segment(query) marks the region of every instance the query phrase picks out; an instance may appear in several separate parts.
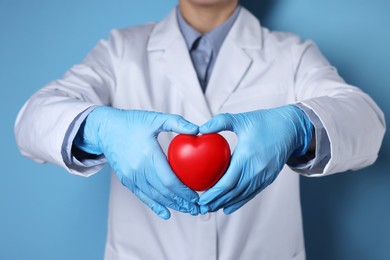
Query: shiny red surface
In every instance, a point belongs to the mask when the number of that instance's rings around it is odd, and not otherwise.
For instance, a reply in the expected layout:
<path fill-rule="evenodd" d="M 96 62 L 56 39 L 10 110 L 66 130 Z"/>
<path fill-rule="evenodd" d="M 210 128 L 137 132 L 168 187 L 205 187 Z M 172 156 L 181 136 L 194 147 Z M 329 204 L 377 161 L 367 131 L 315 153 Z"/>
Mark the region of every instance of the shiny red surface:
<path fill-rule="evenodd" d="M 168 149 L 168 160 L 172 169 L 181 181 L 190 188 L 197 191 L 203 191 L 213 186 L 223 175 L 227 170 L 230 160 L 231 155 L 229 145 L 225 139 L 220 134 L 208 134 L 197 136 L 182 134 L 175 137 L 172 141 Z"/>

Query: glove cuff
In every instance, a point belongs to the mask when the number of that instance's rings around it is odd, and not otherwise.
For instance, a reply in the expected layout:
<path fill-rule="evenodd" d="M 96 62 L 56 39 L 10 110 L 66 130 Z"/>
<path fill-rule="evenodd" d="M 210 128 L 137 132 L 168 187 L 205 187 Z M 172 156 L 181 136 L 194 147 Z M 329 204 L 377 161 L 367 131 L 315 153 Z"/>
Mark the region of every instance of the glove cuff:
<path fill-rule="evenodd" d="M 91 136 L 91 134 L 89 134 L 85 133 L 86 129 L 86 121 L 88 120 L 88 116 L 80 126 L 80 127 L 73 141 L 73 145 L 75 146 L 80 150 L 86 153 L 93 155 L 100 155 L 104 153 L 95 145 L 86 138 L 87 136 Z"/>
<path fill-rule="evenodd" d="M 297 147 L 294 151 L 292 155 L 292 156 L 296 157 L 300 157 L 306 154 L 310 146 L 314 131 L 314 127 L 308 116 L 306 114 L 302 109 L 298 107 L 293 105 L 288 105 L 292 108 L 296 130 L 297 136 Z"/>

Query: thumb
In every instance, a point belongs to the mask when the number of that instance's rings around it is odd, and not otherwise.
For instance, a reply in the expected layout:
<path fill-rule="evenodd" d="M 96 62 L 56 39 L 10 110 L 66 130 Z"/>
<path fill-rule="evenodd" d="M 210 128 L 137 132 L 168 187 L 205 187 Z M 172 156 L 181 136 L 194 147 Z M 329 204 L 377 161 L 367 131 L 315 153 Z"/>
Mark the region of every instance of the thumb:
<path fill-rule="evenodd" d="M 182 117 L 178 115 L 166 114 L 162 115 L 162 116 L 164 120 L 160 128 L 162 130 L 160 131 L 169 132 L 175 132 L 181 134 L 190 134 L 194 135 L 198 134 L 199 130 L 198 126 L 188 121 Z"/>
<path fill-rule="evenodd" d="M 207 122 L 199 127 L 199 132 L 203 134 L 214 133 L 227 130 L 229 131 L 233 131 L 234 129 L 234 125 L 233 120 L 234 122 L 234 116 L 231 114 L 218 114 L 211 119 Z"/>

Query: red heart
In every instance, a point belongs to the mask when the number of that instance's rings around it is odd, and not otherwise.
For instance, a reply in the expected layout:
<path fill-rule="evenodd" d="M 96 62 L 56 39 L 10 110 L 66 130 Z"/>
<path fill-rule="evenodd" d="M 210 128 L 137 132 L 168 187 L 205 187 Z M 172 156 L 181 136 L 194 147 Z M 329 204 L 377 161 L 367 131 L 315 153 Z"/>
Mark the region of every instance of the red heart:
<path fill-rule="evenodd" d="M 224 174 L 229 164 L 231 155 L 229 145 L 225 139 L 220 134 L 206 134 L 198 136 L 180 134 L 175 137 L 170 144 L 168 150 L 168 160 L 171 167 L 174 172 L 182 182 L 190 188 L 197 191 L 203 191 L 213 186 Z"/>

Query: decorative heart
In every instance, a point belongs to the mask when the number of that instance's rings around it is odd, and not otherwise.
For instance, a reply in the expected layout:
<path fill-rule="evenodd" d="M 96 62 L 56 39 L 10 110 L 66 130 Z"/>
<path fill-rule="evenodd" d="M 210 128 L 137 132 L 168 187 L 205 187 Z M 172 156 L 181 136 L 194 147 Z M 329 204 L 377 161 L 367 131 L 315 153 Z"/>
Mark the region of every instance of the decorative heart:
<path fill-rule="evenodd" d="M 197 136 L 181 134 L 176 136 L 169 145 L 168 152 L 168 160 L 171 167 L 174 172 L 181 181 L 190 188 L 197 191 L 203 191 L 213 186 L 223 175 L 227 169 L 229 164 L 231 155 L 229 145 L 222 135 L 216 134 L 206 134 Z"/>

